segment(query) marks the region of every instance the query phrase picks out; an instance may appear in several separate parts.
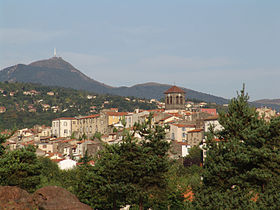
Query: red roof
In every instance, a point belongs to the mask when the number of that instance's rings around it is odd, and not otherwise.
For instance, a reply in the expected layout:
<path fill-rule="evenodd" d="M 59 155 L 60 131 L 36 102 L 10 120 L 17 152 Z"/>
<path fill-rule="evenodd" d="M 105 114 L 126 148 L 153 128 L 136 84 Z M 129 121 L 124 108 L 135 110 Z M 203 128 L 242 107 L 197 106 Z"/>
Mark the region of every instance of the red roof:
<path fill-rule="evenodd" d="M 74 120 L 76 118 L 72 117 L 60 117 L 62 118 L 57 118 L 52 121 L 59 120 Z"/>
<path fill-rule="evenodd" d="M 129 114 L 126 112 L 107 112 L 107 115 L 112 116 L 124 116 Z"/>
<path fill-rule="evenodd" d="M 202 129 L 196 129 L 188 131 L 188 133 L 196 132 L 200 132 L 204 130 Z"/>
<path fill-rule="evenodd" d="M 101 116 L 98 114 L 93 114 L 95 115 L 91 115 L 79 118 L 81 119 L 94 118 Z"/>
<path fill-rule="evenodd" d="M 212 115 L 217 115 L 217 113 L 216 109 L 205 108 L 201 108 L 200 111 L 203 112 L 208 113 Z"/>
<path fill-rule="evenodd" d="M 172 86 L 172 87 L 168 89 L 168 90 L 164 92 L 164 94 L 173 93 L 185 93 L 185 91 L 184 91 L 180 88 L 176 86 Z"/>
<path fill-rule="evenodd" d="M 183 117 L 181 114 L 177 113 L 167 113 L 170 115 L 181 118 L 182 117 Z"/>
<path fill-rule="evenodd" d="M 164 112 L 164 109 L 156 109 L 152 110 L 146 110 L 144 111 L 153 112 Z"/>
<path fill-rule="evenodd" d="M 207 118 L 203 120 L 205 121 L 218 120 L 219 116 L 217 115 L 215 115 L 213 116 L 207 117 Z"/>

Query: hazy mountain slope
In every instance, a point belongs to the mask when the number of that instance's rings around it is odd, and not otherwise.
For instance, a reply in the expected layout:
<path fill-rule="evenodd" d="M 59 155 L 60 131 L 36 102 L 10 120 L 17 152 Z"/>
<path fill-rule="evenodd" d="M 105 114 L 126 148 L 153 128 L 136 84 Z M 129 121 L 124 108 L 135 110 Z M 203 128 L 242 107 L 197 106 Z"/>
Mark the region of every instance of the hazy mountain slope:
<path fill-rule="evenodd" d="M 146 84 L 141 84 L 130 87 L 121 87 L 112 89 L 111 92 L 114 94 L 124 96 L 133 96 L 141 98 L 153 98 L 160 99 L 164 97 L 164 92 L 171 87 L 171 85 L 155 83 L 144 83 Z M 223 104 L 228 103 L 228 100 L 221 97 L 214 96 L 212 95 L 203 93 L 189 89 L 183 88 L 182 86 L 182 88 L 186 93 L 186 98 L 202 100 L 202 101 L 213 102 L 220 104 Z"/>
<path fill-rule="evenodd" d="M 164 93 L 171 85 L 155 83 L 147 83 L 135 85 L 131 87 L 112 87 L 92 79 L 81 72 L 70 64 L 59 57 L 55 57 L 48 59 L 34 62 L 28 65 L 20 64 L 3 69 L 0 73 L 0 82 L 9 81 L 13 81 L 34 83 L 38 83 L 43 85 L 52 86 L 68 87 L 80 90 L 85 90 L 101 94 L 111 94 L 123 96 L 131 96 L 143 98 L 153 98 L 160 99 L 164 97 Z M 196 99 L 208 102 L 214 102 L 218 104 L 223 104 L 228 103 L 227 99 L 208 94 L 203 93 L 189 89 L 183 88 L 186 92 L 186 98 L 192 99 Z M 279 110 L 280 106 L 278 103 L 277 98 L 276 102 L 266 101 L 257 101 L 253 103 L 256 106 L 262 106 L 266 105 Z"/>
<path fill-rule="evenodd" d="M 59 57 L 54 57 L 49 59 L 37 61 L 32 63 L 28 65 L 20 64 L 10 67 L 3 69 L 0 73 L 0 81 L 13 81 L 24 82 L 37 83 L 49 86 L 53 86 L 68 87 L 76 89 L 85 90 L 95 92 L 101 94 L 113 94 L 123 96 L 132 96 L 144 98 L 153 98 L 160 99 L 164 97 L 163 92 L 167 90 L 170 86 L 170 85 L 155 83 L 149 83 L 141 84 L 130 87 L 121 87 L 115 88 L 104 84 L 90 78 L 78 70 L 69 63 L 65 61 Z M 193 90 L 185 89 L 187 98 L 193 98 L 209 102 L 215 102 L 220 104 L 227 103 L 226 99 L 207 94 L 201 93 Z"/>
<path fill-rule="evenodd" d="M 70 64 L 61 58 L 53 57 L 53 58 L 32 63 L 28 65 L 20 64 L 10 67 L 3 69 L 0 73 L 0 81 L 12 81 L 25 82 L 38 83 L 49 86 L 54 86 L 67 87 L 84 90 L 93 91 L 99 93 L 107 93 L 110 87 L 92 79 L 88 77 L 75 68 Z"/>
<path fill-rule="evenodd" d="M 256 103 L 269 104 L 280 105 L 280 99 L 263 99 L 254 101 Z"/>

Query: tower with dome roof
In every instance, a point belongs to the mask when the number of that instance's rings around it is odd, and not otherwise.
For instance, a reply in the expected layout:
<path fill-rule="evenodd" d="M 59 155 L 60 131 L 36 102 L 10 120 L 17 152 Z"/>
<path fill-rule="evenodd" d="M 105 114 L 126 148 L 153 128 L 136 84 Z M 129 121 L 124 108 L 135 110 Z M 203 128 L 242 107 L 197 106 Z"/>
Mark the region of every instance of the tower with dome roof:
<path fill-rule="evenodd" d="M 172 87 L 168 89 L 168 90 L 164 92 L 165 96 L 165 109 L 166 111 L 177 110 L 185 110 L 185 91 L 180 88 L 176 86 L 172 86 Z"/>

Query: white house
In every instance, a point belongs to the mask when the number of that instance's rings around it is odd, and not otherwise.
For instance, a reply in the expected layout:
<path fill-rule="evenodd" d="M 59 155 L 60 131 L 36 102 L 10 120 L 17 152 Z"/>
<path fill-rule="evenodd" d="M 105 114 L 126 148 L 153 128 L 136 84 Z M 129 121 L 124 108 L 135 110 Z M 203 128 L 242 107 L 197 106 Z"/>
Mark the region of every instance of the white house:
<path fill-rule="evenodd" d="M 71 136 L 72 132 L 72 120 L 76 119 L 75 118 L 69 117 L 65 117 L 61 118 L 58 118 L 53 120 L 52 123 L 52 135 L 58 138 L 61 137 L 67 137 Z"/>
<path fill-rule="evenodd" d="M 69 159 L 67 159 L 60 161 L 58 164 L 58 165 L 61 170 L 67 170 L 72 169 L 76 166 L 77 162 L 73 160 Z"/>
<path fill-rule="evenodd" d="M 186 142 L 187 138 L 187 132 L 195 129 L 196 125 L 192 124 L 171 124 L 170 127 L 170 136 L 171 140 L 175 140 L 179 142 Z"/>
<path fill-rule="evenodd" d="M 214 131 L 218 131 L 223 129 L 223 126 L 219 123 L 218 118 L 219 117 L 217 114 L 216 116 L 212 116 L 205 119 L 204 120 L 204 132 L 209 132 L 210 130 L 211 125 L 214 129 Z M 203 141 L 203 145 L 201 145 L 201 149 L 203 150 L 203 161 L 204 161 L 207 155 L 207 151 L 204 149 L 206 145 L 206 140 L 204 137 Z"/>

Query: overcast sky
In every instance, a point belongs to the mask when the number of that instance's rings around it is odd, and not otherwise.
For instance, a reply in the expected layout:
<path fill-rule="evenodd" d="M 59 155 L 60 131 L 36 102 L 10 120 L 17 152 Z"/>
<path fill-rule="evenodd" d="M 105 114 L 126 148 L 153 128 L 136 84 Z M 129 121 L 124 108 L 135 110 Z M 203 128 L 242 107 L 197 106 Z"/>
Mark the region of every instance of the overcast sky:
<path fill-rule="evenodd" d="M 140 83 L 151 82 L 174 84 L 199 91 L 229 98 L 236 96 L 236 91 L 241 89 L 244 82 L 252 100 L 264 98 L 280 98 L 280 61 L 279 57 L 280 45 L 280 0 L 265 1 L 235 0 L 140 0 L 136 1 L 126 0 L 85 0 L 79 1 L 75 0 L 0 0 L 0 69 L 20 63 L 28 64 L 35 60 L 46 59 L 53 56 L 53 49 L 57 48 L 57 54 L 83 72 L 94 79 L 112 86 L 129 86 Z"/>

